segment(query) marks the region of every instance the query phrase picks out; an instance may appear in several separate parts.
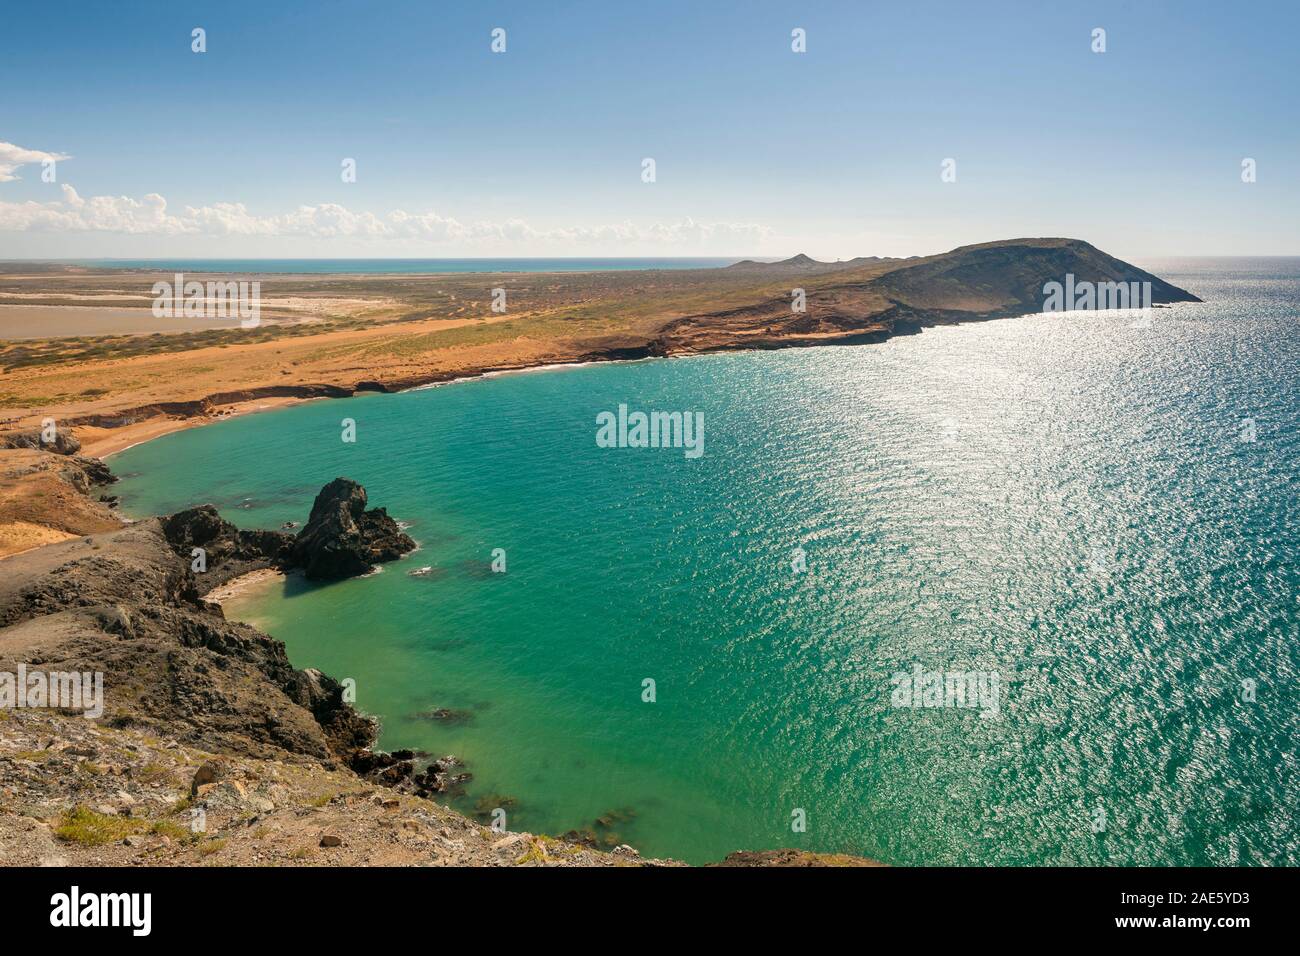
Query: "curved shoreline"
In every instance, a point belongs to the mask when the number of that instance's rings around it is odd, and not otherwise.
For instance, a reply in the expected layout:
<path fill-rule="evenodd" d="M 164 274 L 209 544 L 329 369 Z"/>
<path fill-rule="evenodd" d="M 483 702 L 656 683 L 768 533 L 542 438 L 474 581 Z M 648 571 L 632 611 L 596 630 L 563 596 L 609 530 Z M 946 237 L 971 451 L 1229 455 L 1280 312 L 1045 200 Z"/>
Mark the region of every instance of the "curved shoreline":
<path fill-rule="evenodd" d="M 111 413 L 97 413 L 69 418 L 64 423 L 78 429 L 93 428 L 104 433 L 86 438 L 82 447 L 89 455 L 103 459 L 169 434 L 252 413 L 273 411 L 316 400 L 354 398 L 366 394 L 393 395 L 521 373 L 568 370 L 606 364 L 629 364 L 727 353 L 877 344 L 899 335 L 919 334 L 927 326 L 907 327 L 894 330 L 878 330 L 820 340 L 785 340 L 775 343 L 660 352 L 650 348 L 616 348 L 604 353 L 588 353 L 573 360 L 512 364 L 433 373 L 390 382 L 363 380 L 352 386 L 330 383 L 256 387 L 240 391 L 215 393 L 198 399 L 138 406 Z M 965 322 L 1017 318 L 1034 313 L 1015 312 L 936 324 L 957 325 Z"/>
<path fill-rule="evenodd" d="M 1141 282 L 1149 305 L 1202 301 L 1196 295 L 1074 238 L 1021 238 L 966 245 L 938 255 L 883 260 L 872 257 L 841 263 L 816 263 L 804 256 L 765 265 L 744 262 L 727 269 L 685 270 L 696 279 L 687 288 L 671 283 L 609 281 L 592 289 L 554 274 L 548 294 L 535 296 L 519 313 L 486 315 L 474 310 L 479 286 L 408 290 L 404 314 L 299 336 L 215 339 L 199 338 L 173 351 L 81 349 L 20 360 L 14 367 L 21 389 L 53 388 L 60 375 L 84 370 L 90 388 L 78 394 L 30 400 L 8 427 L 34 429 L 46 415 L 80 431 L 86 454 L 102 456 L 174 430 L 258 408 L 321 397 L 349 397 L 362 392 L 393 393 L 510 371 L 721 352 L 873 343 L 939 326 L 1020 316 L 1042 311 L 1047 287 L 1066 275 L 1126 289 Z M 442 337 L 451 330 L 477 329 L 505 322 L 498 332 Z M 472 303 L 451 308 L 441 295 Z M 796 308 L 790 296 L 807 292 Z"/>

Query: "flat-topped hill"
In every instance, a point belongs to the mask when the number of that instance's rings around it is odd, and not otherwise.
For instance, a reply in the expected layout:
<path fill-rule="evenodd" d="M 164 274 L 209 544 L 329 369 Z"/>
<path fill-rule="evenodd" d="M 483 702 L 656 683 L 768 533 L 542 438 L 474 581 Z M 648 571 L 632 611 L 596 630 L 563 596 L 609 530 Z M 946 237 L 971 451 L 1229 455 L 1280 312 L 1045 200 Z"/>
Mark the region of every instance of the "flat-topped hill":
<path fill-rule="evenodd" d="M 969 245 L 938 255 L 905 259 L 858 259 L 839 264 L 816 263 L 804 256 L 775 263 L 753 263 L 749 269 L 784 285 L 767 298 L 742 306 L 686 317 L 663 328 L 658 344 L 660 354 L 742 348 L 763 348 L 877 341 L 892 334 L 942 324 L 1043 312 L 1047 296 L 1043 288 L 1050 283 L 1150 283 L 1151 305 L 1200 301 L 1197 297 L 1133 265 L 1103 253 L 1085 241 L 1065 238 L 1024 238 Z M 794 285 L 804 289 L 805 311 L 793 311 Z"/>

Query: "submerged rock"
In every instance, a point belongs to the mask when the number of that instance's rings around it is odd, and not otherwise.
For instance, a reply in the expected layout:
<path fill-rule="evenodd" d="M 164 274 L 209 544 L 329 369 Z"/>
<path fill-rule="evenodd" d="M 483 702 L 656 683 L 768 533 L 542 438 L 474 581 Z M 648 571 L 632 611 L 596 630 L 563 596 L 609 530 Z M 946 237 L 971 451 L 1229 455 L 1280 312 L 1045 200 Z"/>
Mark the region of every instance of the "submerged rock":
<path fill-rule="evenodd" d="M 437 708 L 427 711 L 419 712 L 415 716 L 422 719 L 434 720 L 454 724 L 466 723 L 473 719 L 473 712 L 468 710 L 448 708 Z"/>
<path fill-rule="evenodd" d="M 560 839 L 568 843 L 592 849 L 599 849 L 599 841 L 594 831 L 590 828 L 570 829 L 560 835 Z"/>
<path fill-rule="evenodd" d="M 489 793 L 478 798 L 474 805 L 473 816 L 484 822 L 491 822 L 498 811 L 503 811 L 515 808 L 518 804 L 518 800 L 510 796 L 493 793 Z"/>
<path fill-rule="evenodd" d="M 415 543 L 382 508 L 366 510 L 367 496 L 364 488 L 356 482 L 340 477 L 327 484 L 316 497 L 309 519 L 294 541 L 290 555 L 292 563 L 303 568 L 307 578 L 314 580 L 336 580 L 368 573 L 375 564 L 396 559 L 414 549 Z"/>
<path fill-rule="evenodd" d="M 432 762 L 421 772 L 412 777 L 416 796 L 425 797 L 441 794 L 460 796 L 464 794 L 464 785 L 474 778 L 470 772 L 452 772 L 464 766 L 463 761 L 453 755 L 447 755 Z"/>

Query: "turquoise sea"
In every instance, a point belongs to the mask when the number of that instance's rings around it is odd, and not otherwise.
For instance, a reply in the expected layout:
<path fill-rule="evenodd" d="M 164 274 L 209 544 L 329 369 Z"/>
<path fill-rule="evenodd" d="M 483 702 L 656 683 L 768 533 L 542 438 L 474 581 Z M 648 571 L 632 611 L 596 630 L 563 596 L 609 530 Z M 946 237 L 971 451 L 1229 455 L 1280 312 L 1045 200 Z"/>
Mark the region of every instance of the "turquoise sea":
<path fill-rule="evenodd" d="M 894 864 L 1299 864 L 1300 616 L 1300 397 L 1300 259 L 1143 261 L 1142 265 L 1207 300 L 1157 311 L 1148 328 L 1131 313 L 1062 313 L 935 329 L 876 345 L 730 354 L 511 374 L 396 395 L 317 402 L 177 433 L 113 457 L 127 512 L 144 516 L 209 501 L 246 528 L 304 520 L 319 486 L 340 474 L 356 479 L 420 541 L 421 550 L 369 577 L 318 587 L 293 578 L 226 606 L 286 642 L 292 661 L 357 681 L 359 706 L 383 718 L 383 746 L 462 755 L 474 777 L 461 809 L 506 807 L 509 827 L 556 834 L 585 827 L 649 853 L 703 863 L 738 849 L 790 846 L 861 854 Z M 704 455 L 689 460 L 679 448 L 597 448 L 596 415 L 619 408 L 704 413 Z M 994 674 L 999 680 L 999 710 L 893 707 L 893 674 L 922 670 Z M 466 712 L 457 724 L 418 716 L 438 707 Z M 342 418 L 357 420 L 356 444 L 340 441 Z M 494 548 L 506 550 L 506 574 L 489 569 Z"/>

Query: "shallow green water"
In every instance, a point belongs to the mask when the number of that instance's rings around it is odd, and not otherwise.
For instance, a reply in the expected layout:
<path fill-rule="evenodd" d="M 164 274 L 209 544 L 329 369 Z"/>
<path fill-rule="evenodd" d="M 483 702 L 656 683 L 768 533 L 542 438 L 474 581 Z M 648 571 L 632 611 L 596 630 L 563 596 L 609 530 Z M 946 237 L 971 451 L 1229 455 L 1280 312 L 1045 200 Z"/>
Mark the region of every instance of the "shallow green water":
<path fill-rule="evenodd" d="M 419 540 L 422 550 L 370 577 L 317 588 L 295 581 L 227 606 L 286 642 L 293 662 L 356 680 L 360 707 L 383 717 L 383 745 L 462 755 L 475 776 L 463 808 L 513 797 L 508 826 L 558 834 L 624 807 L 636 814 L 599 831 L 651 853 L 704 862 L 740 848 L 787 846 L 860 853 L 893 863 L 1300 863 L 1296 771 L 1300 548 L 1297 485 L 1300 268 L 1295 260 L 1170 265 L 1160 274 L 1212 301 L 1160 311 L 1150 329 L 1131 328 L 1134 317 L 1076 312 L 933 330 L 880 345 L 715 356 L 510 375 L 399 395 L 314 403 L 171 435 L 114 458 L 127 510 L 146 515 L 211 500 L 242 527 L 304 520 L 316 489 L 339 474 L 356 479 Z M 705 455 L 689 461 L 679 449 L 598 449 L 594 416 L 619 407 L 704 412 Z M 919 664 L 927 670 L 995 671 L 1002 683 L 998 719 L 964 708 L 892 708 L 890 676 Z M 470 711 L 470 721 L 452 726 L 415 715 L 439 706 Z M 489 571 L 492 548 L 507 550 L 507 574 Z M 343 417 L 357 420 L 357 443 L 339 440 Z M 1241 419 L 1254 418 L 1258 441 L 1241 441 Z M 642 679 L 657 681 L 657 702 L 642 702 Z M 791 831 L 794 809 L 807 811 L 807 832 Z M 805 549 L 807 572 L 791 571 L 794 548 Z M 1256 681 L 1256 701 L 1243 700 L 1242 680 Z"/>

